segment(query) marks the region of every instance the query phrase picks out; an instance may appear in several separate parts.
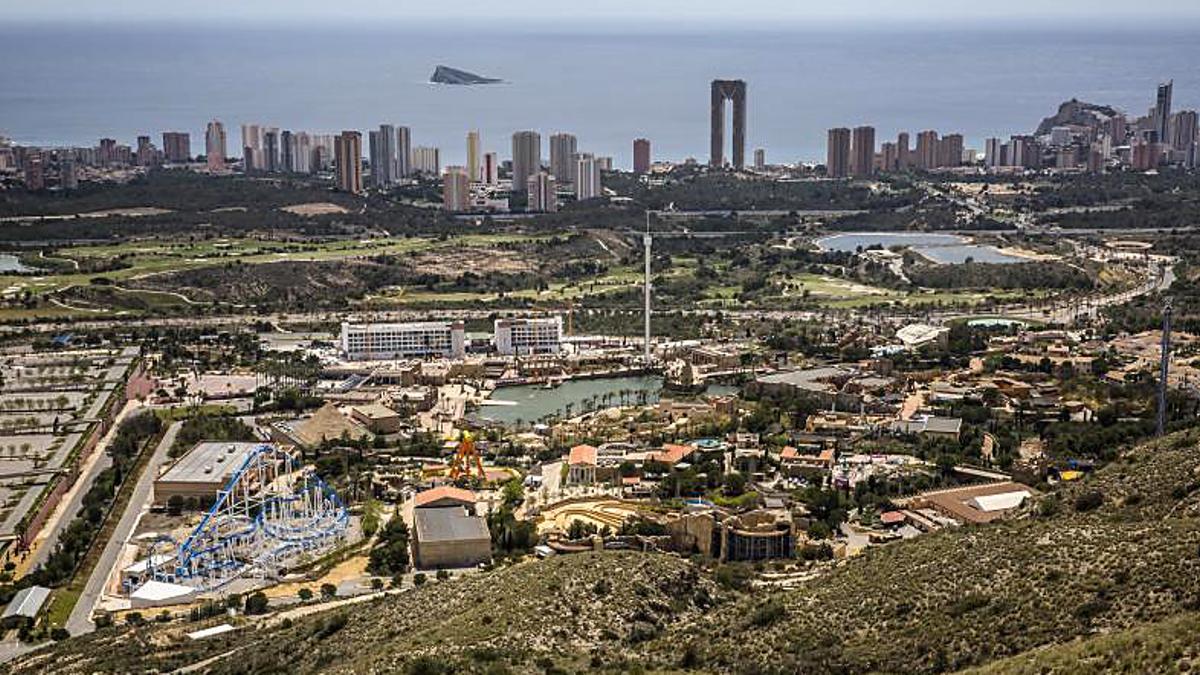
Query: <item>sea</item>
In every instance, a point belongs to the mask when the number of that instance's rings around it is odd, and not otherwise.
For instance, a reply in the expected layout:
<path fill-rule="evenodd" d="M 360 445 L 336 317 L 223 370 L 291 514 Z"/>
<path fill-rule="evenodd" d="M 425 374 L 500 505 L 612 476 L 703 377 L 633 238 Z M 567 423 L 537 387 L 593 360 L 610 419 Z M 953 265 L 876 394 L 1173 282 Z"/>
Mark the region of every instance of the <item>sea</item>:
<path fill-rule="evenodd" d="M 629 167 L 634 137 L 650 138 L 655 159 L 708 158 L 709 82 L 715 78 L 744 79 L 748 85 L 747 162 L 754 148 L 765 148 L 768 163 L 822 160 L 828 127 L 870 124 L 880 143 L 904 129 L 964 133 L 968 147 L 981 148 L 986 137 L 1030 132 L 1063 101 L 1072 98 L 1113 105 L 1139 116 L 1153 105 L 1157 82 L 1173 78 L 1175 109 L 1200 107 L 1200 43 L 1194 26 L 1151 29 L 963 26 L 926 31 L 909 24 L 892 28 L 705 28 L 634 30 L 567 25 L 561 27 L 372 25 L 240 27 L 187 24 L 6 25 L 0 22 L 0 134 L 29 145 L 94 145 L 101 136 L 132 144 L 138 134 L 149 134 L 160 144 L 162 130 L 190 131 L 193 153 L 202 153 L 204 125 L 214 117 L 225 122 L 231 155 L 237 153 L 242 122 L 318 132 L 373 128 L 384 122 L 411 127 L 413 145 L 439 146 L 443 164 L 464 162 L 466 131 L 480 129 L 485 150 L 509 157 L 513 131 L 532 128 L 543 134 L 543 154 L 548 156 L 548 135 L 560 131 L 577 134 L 579 150 L 613 157 L 617 167 Z M 427 80 L 439 63 L 505 80 L 503 84 L 476 86 L 433 85 Z"/>

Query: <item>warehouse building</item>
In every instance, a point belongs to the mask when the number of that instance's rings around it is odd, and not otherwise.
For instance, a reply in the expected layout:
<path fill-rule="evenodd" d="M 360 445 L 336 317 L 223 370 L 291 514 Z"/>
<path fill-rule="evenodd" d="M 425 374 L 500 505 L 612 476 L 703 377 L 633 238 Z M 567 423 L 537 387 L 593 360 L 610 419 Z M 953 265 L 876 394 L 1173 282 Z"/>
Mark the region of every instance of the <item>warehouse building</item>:
<path fill-rule="evenodd" d="M 451 487 L 440 487 L 420 493 L 415 497 L 413 550 L 416 567 L 423 569 L 457 568 L 471 567 L 491 560 L 491 540 L 485 519 L 475 513 L 475 495 L 469 491 Z"/>
<path fill-rule="evenodd" d="M 194 500 L 200 503 L 207 503 L 213 501 L 234 472 L 261 443 L 253 442 L 205 441 L 198 444 L 174 462 L 163 475 L 156 480 L 154 486 L 154 503 L 165 506 L 171 498 L 177 496 L 185 500 Z"/>
<path fill-rule="evenodd" d="M 0 617 L 0 626 L 11 628 L 19 626 L 23 621 L 34 621 L 44 606 L 51 593 L 50 589 L 40 586 L 31 586 L 17 592 Z"/>
<path fill-rule="evenodd" d="M 556 354 L 560 352 L 562 339 L 562 316 L 540 318 L 498 319 L 494 322 L 496 351 L 502 355 L 519 355 Z"/>
<path fill-rule="evenodd" d="M 386 360 L 433 357 L 462 358 L 465 354 L 465 325 L 461 322 L 368 323 L 356 324 L 345 322 L 341 324 L 340 348 L 345 358 L 354 361 Z"/>

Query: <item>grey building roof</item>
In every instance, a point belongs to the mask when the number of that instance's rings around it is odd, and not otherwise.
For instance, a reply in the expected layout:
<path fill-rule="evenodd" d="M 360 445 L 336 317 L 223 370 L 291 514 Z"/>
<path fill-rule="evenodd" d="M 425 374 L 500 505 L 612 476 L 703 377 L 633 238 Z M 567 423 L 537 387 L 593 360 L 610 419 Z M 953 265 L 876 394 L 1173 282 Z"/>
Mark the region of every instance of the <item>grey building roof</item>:
<path fill-rule="evenodd" d="M 837 387 L 823 380 L 846 377 L 850 375 L 849 371 L 836 367 L 818 367 L 807 369 L 788 371 L 761 376 L 758 381 L 765 384 L 782 384 L 813 391 L 836 391 Z"/>
<path fill-rule="evenodd" d="M 5 609 L 0 619 L 5 619 L 16 616 L 35 618 L 50 595 L 50 589 L 39 586 L 33 586 L 19 591 Z"/>
<path fill-rule="evenodd" d="M 415 510 L 415 527 L 417 541 L 422 543 L 464 541 L 491 540 L 484 517 L 469 515 L 462 506 L 447 507 L 425 508 Z"/>
<path fill-rule="evenodd" d="M 228 441 L 212 442 L 205 441 L 200 443 L 174 463 L 158 480 L 168 482 L 196 482 L 203 483 L 224 482 L 252 451 L 264 443 L 258 442 L 232 442 Z"/>

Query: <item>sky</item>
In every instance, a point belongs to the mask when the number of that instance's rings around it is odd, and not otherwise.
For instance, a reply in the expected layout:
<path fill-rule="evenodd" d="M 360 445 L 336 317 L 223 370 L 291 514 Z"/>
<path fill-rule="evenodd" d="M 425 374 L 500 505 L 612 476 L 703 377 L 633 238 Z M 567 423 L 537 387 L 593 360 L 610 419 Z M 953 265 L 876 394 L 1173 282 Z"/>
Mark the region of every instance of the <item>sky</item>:
<path fill-rule="evenodd" d="M 455 0 L 447 4 L 420 0 L 151 0 L 0 0 L 0 15 L 13 22 L 75 22 L 194 21 L 244 23 L 307 23 L 319 21 L 383 21 L 435 23 L 460 21 L 534 24 L 573 21 L 583 24 L 613 24 L 633 27 L 649 23 L 682 26 L 689 24 L 761 25 L 779 28 L 785 25 L 854 24 L 1010 23 L 1040 28 L 1066 28 L 1078 24 L 1129 24 L 1200 22 L 1200 3 L 1196 0 L 927 0 L 655 0 L 591 0 L 568 2 L 561 0 Z"/>

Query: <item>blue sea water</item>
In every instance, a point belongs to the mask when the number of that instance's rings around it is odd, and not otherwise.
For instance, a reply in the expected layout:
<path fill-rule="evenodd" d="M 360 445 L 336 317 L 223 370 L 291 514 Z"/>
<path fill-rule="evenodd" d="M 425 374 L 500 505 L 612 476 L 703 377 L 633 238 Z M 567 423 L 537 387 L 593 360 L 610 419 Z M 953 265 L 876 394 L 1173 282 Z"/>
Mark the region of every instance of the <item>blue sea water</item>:
<path fill-rule="evenodd" d="M 577 133 L 580 150 L 613 156 L 618 166 L 629 166 L 633 137 L 651 138 L 656 158 L 707 158 L 709 80 L 740 77 L 748 82 L 748 148 L 765 147 L 768 161 L 822 160 L 828 127 L 874 124 L 879 143 L 901 130 L 963 132 L 970 147 L 980 148 L 987 136 L 1028 132 L 1069 97 L 1111 104 L 1141 115 L 1152 105 L 1157 81 L 1175 78 L 1175 108 L 1200 107 L 1200 43 L 1194 30 L 1043 30 L 961 28 L 927 32 L 905 29 L 764 31 L 750 29 L 629 32 L 474 27 L 457 30 L 414 26 L 234 28 L 191 25 L 0 26 L 0 133 L 29 144 L 94 144 L 101 135 L 132 143 L 137 134 L 176 130 L 191 131 L 193 153 L 203 151 L 203 127 L 213 116 L 226 122 L 231 155 L 239 146 L 239 124 L 251 122 L 318 132 L 372 128 L 384 122 L 411 126 L 413 144 L 441 146 L 443 163 L 462 163 L 467 130 L 481 129 L 485 149 L 509 157 L 514 129 L 541 130 L 545 156 L 550 132 Z M 426 81 L 438 63 L 505 79 L 507 84 L 472 87 L 435 86 Z"/>

